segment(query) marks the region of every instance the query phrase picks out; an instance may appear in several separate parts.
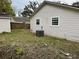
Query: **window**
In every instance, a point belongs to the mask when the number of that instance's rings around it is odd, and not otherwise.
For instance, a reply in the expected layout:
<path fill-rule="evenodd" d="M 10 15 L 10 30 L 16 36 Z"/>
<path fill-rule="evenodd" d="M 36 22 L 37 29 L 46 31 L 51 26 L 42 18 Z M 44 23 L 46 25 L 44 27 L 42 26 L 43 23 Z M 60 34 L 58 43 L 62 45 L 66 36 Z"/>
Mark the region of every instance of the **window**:
<path fill-rule="evenodd" d="M 52 18 L 52 25 L 58 25 L 58 17 L 54 18 Z"/>
<path fill-rule="evenodd" d="M 36 25 L 40 25 L 40 20 L 38 18 L 36 21 Z"/>

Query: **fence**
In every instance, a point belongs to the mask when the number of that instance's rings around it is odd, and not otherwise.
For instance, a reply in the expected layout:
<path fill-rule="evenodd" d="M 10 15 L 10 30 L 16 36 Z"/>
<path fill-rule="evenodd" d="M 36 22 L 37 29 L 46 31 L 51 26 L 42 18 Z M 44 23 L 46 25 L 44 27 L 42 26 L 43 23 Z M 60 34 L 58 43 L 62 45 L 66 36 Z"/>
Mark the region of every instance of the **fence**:
<path fill-rule="evenodd" d="M 30 29 L 30 24 L 20 23 L 16 23 L 12 22 L 10 23 L 11 25 L 11 29 Z"/>

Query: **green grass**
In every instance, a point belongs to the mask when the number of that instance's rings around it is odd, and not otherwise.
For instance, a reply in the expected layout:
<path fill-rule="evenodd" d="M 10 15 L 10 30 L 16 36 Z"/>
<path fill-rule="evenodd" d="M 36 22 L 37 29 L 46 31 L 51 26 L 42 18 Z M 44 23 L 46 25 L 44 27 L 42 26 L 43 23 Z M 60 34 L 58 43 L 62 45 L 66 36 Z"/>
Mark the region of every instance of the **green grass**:
<path fill-rule="evenodd" d="M 12 32 L 10 33 L 4 33 L 0 34 L 0 47 L 3 46 L 9 45 L 14 46 L 15 45 L 21 47 L 31 46 L 28 48 L 31 49 L 31 47 L 34 48 L 32 47 L 37 45 L 38 47 L 42 47 L 44 45 L 51 47 L 49 46 L 53 47 L 50 49 L 52 50 L 52 48 L 53 48 L 58 50 L 62 50 L 62 51 L 76 55 L 79 55 L 79 43 L 70 41 L 63 39 L 61 39 L 53 37 L 46 36 L 44 37 L 36 37 L 35 34 L 31 33 L 29 30 L 21 29 L 15 29 L 17 30 L 12 30 Z"/>

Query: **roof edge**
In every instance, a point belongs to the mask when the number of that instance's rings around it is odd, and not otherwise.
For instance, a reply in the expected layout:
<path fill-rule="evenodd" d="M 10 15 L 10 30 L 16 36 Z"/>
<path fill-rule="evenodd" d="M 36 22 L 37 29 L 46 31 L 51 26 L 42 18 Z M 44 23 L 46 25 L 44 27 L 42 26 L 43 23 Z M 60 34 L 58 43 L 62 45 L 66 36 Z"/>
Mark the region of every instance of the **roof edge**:
<path fill-rule="evenodd" d="M 42 1 L 44 2 L 40 4 L 40 5 L 33 14 L 33 15 L 28 18 L 31 19 L 41 8 L 47 4 L 48 5 L 60 6 L 61 7 L 71 9 L 78 11 L 79 11 L 79 8 L 70 6 L 67 6 L 62 4 L 58 4 L 54 2 L 48 1 Z"/>

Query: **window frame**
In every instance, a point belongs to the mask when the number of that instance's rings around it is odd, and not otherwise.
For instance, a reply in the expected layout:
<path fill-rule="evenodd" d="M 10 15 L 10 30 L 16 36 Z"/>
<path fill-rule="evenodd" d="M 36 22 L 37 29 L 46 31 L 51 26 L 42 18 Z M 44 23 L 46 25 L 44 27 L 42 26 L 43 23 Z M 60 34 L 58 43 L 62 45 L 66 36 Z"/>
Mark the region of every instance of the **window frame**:
<path fill-rule="evenodd" d="M 53 17 L 52 20 L 52 26 L 55 25 L 55 26 L 59 26 L 59 17 Z"/>
<path fill-rule="evenodd" d="M 40 25 L 40 19 L 36 19 L 36 25 Z"/>

